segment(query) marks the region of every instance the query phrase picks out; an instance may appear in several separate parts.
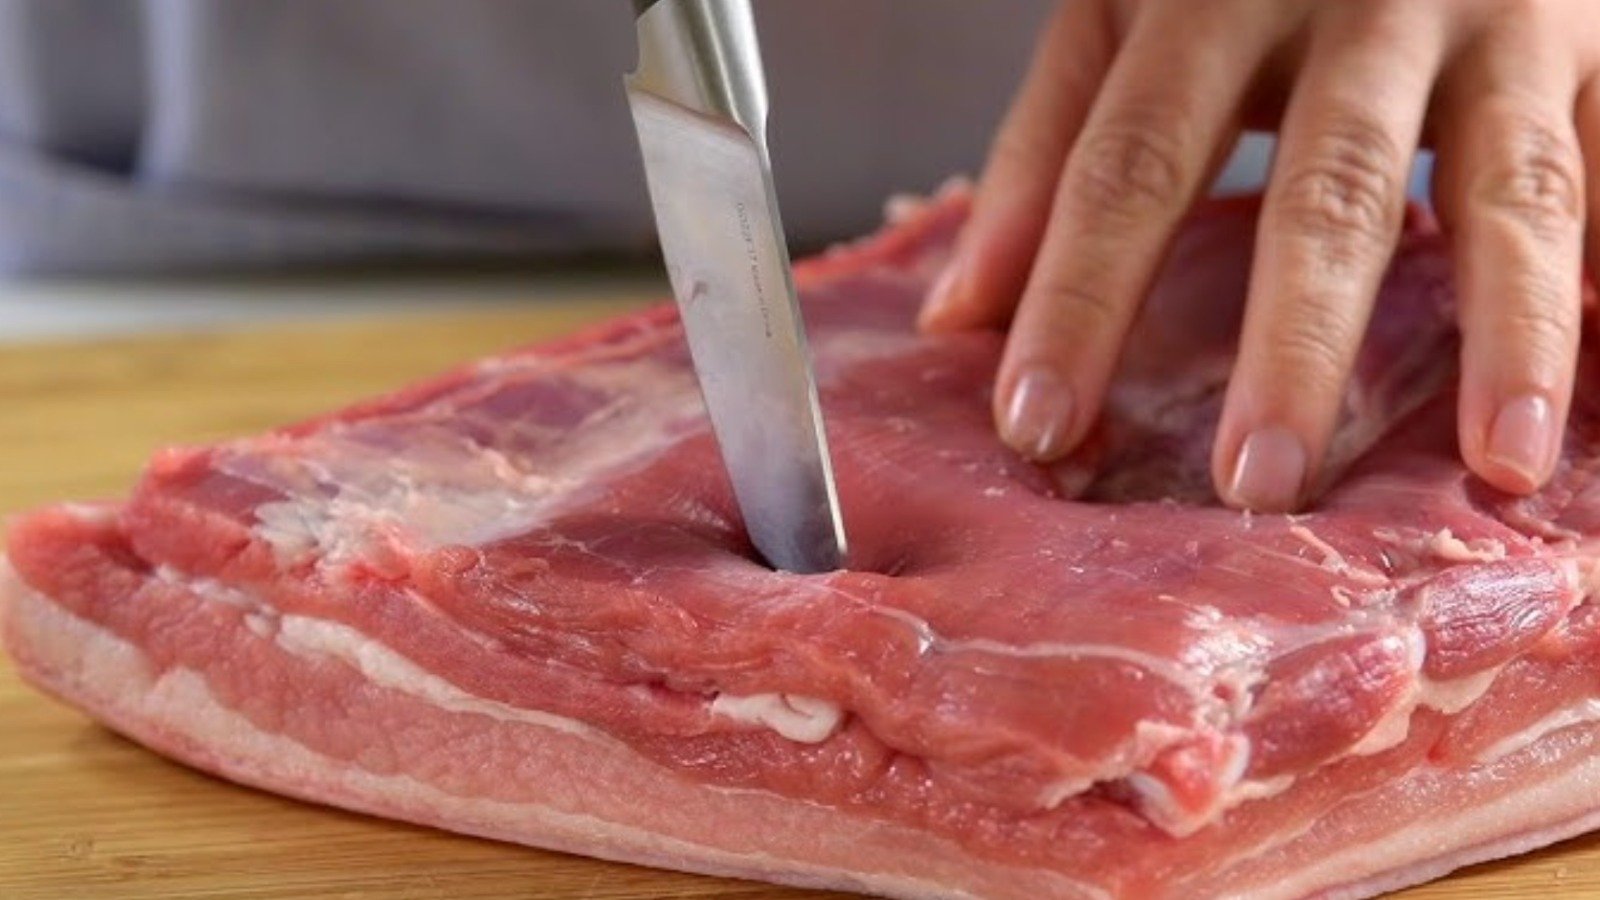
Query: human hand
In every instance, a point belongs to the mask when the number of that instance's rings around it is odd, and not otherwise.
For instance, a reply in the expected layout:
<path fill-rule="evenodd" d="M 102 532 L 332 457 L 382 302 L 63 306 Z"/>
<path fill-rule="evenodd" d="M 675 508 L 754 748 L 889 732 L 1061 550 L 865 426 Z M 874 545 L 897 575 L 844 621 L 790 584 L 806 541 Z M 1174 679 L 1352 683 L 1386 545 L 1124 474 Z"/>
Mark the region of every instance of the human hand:
<path fill-rule="evenodd" d="M 1232 505 L 1266 511 L 1293 510 L 1314 482 L 1377 291 L 1402 224 L 1409 168 L 1419 144 L 1436 149 L 1433 198 L 1455 253 L 1463 346 L 1457 437 L 1464 463 L 1495 487 L 1520 494 L 1537 488 L 1552 474 L 1571 395 L 1579 337 L 1584 221 L 1600 221 L 1600 187 L 1585 201 L 1584 181 L 1600 182 L 1600 1 L 1579 0 L 1068 0 L 1041 39 L 1032 66 L 995 141 L 955 260 L 923 310 L 922 327 L 937 332 L 1012 323 L 996 385 L 995 412 L 1003 439 L 1040 461 L 1064 457 L 1090 432 L 1128 329 L 1176 227 L 1246 126 L 1276 127 L 1280 137 L 1260 221 L 1240 348 L 1213 448 L 1212 473 L 1220 496 Z M 1591 268 L 1600 269 L 1599 227 L 1588 238 Z"/>

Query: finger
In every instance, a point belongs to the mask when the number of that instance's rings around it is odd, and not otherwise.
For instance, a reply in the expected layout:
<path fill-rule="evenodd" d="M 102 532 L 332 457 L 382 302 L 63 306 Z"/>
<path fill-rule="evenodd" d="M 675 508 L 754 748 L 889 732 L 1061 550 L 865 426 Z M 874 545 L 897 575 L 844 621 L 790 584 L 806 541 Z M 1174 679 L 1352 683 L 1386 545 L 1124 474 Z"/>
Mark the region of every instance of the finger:
<path fill-rule="evenodd" d="M 1074 447 L 1093 422 L 1121 344 L 1173 230 L 1198 191 L 1218 143 L 1233 130 L 1238 103 L 1282 24 L 1276 1 L 1228 0 L 1190 6 L 1185 0 L 1157 0 L 1144 6 L 1068 159 L 1054 197 L 1049 224 L 1014 320 L 997 383 L 995 410 L 1002 437 L 1018 451 L 1041 460 L 1059 459 Z"/>
<path fill-rule="evenodd" d="M 1437 192 L 1444 221 L 1453 236 L 1463 343 L 1457 435 L 1464 463 L 1488 482 L 1508 492 L 1523 493 L 1540 487 L 1553 469 L 1570 401 L 1579 336 L 1584 176 L 1573 120 L 1577 76 L 1571 60 L 1549 50 L 1564 44 L 1546 32 L 1540 17 L 1528 14 L 1472 43 L 1443 83 Z"/>
<path fill-rule="evenodd" d="M 1116 38 L 1103 0 L 1066 0 L 1039 42 L 1027 75 L 990 149 L 973 210 L 953 259 L 928 295 L 918 322 L 925 330 L 946 331 L 1004 323 L 1015 307 L 1049 215 L 1050 197 L 1070 147 L 1088 111 L 1114 52 Z"/>
<path fill-rule="evenodd" d="M 1314 478 L 1343 402 L 1345 384 L 1365 330 L 1375 295 L 1403 221 L 1408 176 L 1443 49 L 1443 36 L 1419 5 L 1340 5 L 1326 6 L 1286 114 L 1260 220 L 1240 347 L 1213 450 L 1213 473 L 1220 496 L 1229 504 L 1264 511 L 1286 511 L 1299 505 Z"/>
<path fill-rule="evenodd" d="M 1576 124 L 1579 142 L 1585 159 L 1585 176 L 1587 207 L 1585 232 L 1586 257 L 1589 280 L 1593 282 L 1600 280 L 1600 77 L 1593 77 L 1579 94 L 1576 106 Z"/>

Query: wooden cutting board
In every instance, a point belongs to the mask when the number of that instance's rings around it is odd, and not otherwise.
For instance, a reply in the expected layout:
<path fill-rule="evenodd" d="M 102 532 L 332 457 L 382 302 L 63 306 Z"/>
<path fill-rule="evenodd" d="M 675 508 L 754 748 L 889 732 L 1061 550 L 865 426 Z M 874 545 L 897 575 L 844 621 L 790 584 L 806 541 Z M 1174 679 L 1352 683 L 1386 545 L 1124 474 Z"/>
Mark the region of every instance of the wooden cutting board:
<path fill-rule="evenodd" d="M 646 869 L 492 843 L 303 804 L 222 782 L 169 763 L 23 686 L 7 665 L 0 664 L 0 900 L 188 898 L 344 898 L 366 900 L 489 898 L 640 900 L 647 898 L 821 898 L 828 895 Z M 559 334 L 627 305 L 620 301 L 376 323 L 0 349 L 0 517 L 50 500 L 110 496 L 125 490 L 149 452 L 166 443 L 200 441 L 247 433 L 329 408 L 513 343 Z M 1600 897 L 1600 836 L 1578 840 L 1508 862 L 1485 865 L 1401 895 L 1409 900 Z"/>

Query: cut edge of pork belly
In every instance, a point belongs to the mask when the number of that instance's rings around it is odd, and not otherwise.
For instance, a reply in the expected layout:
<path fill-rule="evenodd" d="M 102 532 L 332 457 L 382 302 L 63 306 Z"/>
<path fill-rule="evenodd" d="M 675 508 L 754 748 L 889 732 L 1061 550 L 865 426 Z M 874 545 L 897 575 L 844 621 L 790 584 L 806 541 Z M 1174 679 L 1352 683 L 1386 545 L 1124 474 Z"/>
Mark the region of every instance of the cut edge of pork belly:
<path fill-rule="evenodd" d="M 762 792 L 721 788 L 688 779 L 577 722 L 549 718 L 513 724 L 525 771 L 556 777 L 519 779 L 541 796 L 503 802 L 492 797 L 504 774 L 486 771 L 478 796 L 453 794 L 410 774 L 376 774 L 351 761 L 331 758 L 265 729 L 219 701 L 202 672 L 180 666 L 158 671 L 140 648 L 30 589 L 6 567 L 0 569 L 0 619 L 6 644 L 23 676 L 36 687 L 82 708 L 116 731 L 162 754 L 229 780 L 322 804 L 519 844 L 624 862 L 807 887 L 852 890 L 911 900 L 982 898 L 986 900 L 1100 900 L 1129 895 L 1124 885 L 1091 883 L 1044 867 L 1004 864 L 970 854 L 953 841 L 910 827 Z M 1237 863 L 1250 869 L 1244 880 L 1233 866 L 1184 886 L 1184 896 L 1211 896 L 1220 889 L 1241 900 L 1282 900 L 1310 896 L 1354 900 L 1430 880 L 1464 866 L 1534 849 L 1600 827 L 1600 813 L 1588 799 L 1600 791 L 1600 723 L 1590 721 L 1547 732 L 1513 754 L 1515 787 L 1440 821 L 1412 820 L 1374 840 L 1331 848 L 1317 863 L 1279 871 L 1270 862 L 1317 835 L 1299 835 Z M 411 722 L 456 719 L 444 727 L 475 727 L 506 739 L 506 723 L 446 710 L 426 700 L 351 677 L 344 686 L 352 695 L 380 693 L 393 715 Z M 1449 773 L 1423 767 L 1381 789 L 1352 799 L 1337 810 L 1342 817 L 1380 817 L 1421 778 Z M 563 796 L 582 795 L 584 811 L 563 807 Z M 243 627 L 225 640 L 250 641 Z"/>
<path fill-rule="evenodd" d="M 537 698 L 520 712 L 546 724 L 529 728 L 529 761 L 569 748 L 568 761 L 590 764 L 605 747 L 607 770 L 618 778 L 584 770 L 572 777 L 584 793 L 583 809 L 621 803 L 609 790 L 632 802 L 634 792 L 616 790 L 634 771 L 648 782 L 641 790 L 678 792 L 645 812 L 660 817 L 639 821 L 622 817 L 588 829 L 539 797 L 512 803 L 491 800 L 500 780 L 460 794 L 439 788 L 450 784 L 422 765 L 406 783 L 430 785 L 421 801 L 372 772 L 395 768 L 394 760 L 347 762 L 275 732 L 270 711 L 265 726 L 254 726 L 241 711 L 262 712 L 238 695 L 239 664 L 199 657 L 194 669 L 163 661 L 166 671 L 157 676 L 151 662 L 161 654 L 134 638 L 119 638 L 101 617 L 115 621 L 114 597 L 96 596 L 91 619 L 81 618 L 63 598 L 106 569 L 27 556 L 15 542 L 16 564 L 48 591 L 66 590 L 52 601 L 17 582 L 9 609 L 0 609 L 12 650 L 26 677 L 157 750 L 235 780 L 310 799 L 456 830 L 593 855 L 699 871 L 910 896 L 967 896 L 1001 898 L 1017 896 L 1235 896 L 1296 897 L 1317 891 L 1352 897 L 1426 879 L 1465 863 L 1527 849 L 1592 826 L 1591 806 L 1582 804 L 1600 777 L 1581 764 L 1573 741 L 1600 741 L 1600 709 L 1588 688 L 1558 695 L 1572 705 L 1532 713 L 1501 697 L 1483 705 L 1517 720 L 1509 750 L 1483 764 L 1486 771 L 1506 770 L 1516 777 L 1453 797 L 1448 830 L 1411 808 L 1412 840 L 1387 849 L 1372 834 L 1403 819 L 1384 818 L 1389 806 L 1405 801 L 1407 790 L 1481 784 L 1483 776 L 1471 768 L 1436 767 L 1426 760 L 1399 771 L 1393 783 L 1378 788 L 1333 782 L 1309 807 L 1333 820 L 1365 817 L 1380 824 L 1347 830 L 1362 837 L 1343 841 L 1316 821 L 1266 833 L 1223 815 L 1221 807 L 1209 808 L 1195 847 L 1221 848 L 1220 859 L 1192 851 L 1167 854 L 1189 840 L 1158 836 L 1125 846 L 1129 857 L 1148 852 L 1166 857 L 1160 880 L 1121 859 L 1095 868 L 1062 851 L 1045 864 L 995 853 L 963 834 L 906 824 L 862 806 L 829 806 L 781 792 L 732 787 L 670 768 L 601 734 L 594 726 L 540 712 Z M 797 267 L 797 282 L 826 289 L 830 277 L 869 269 L 886 280 L 923 282 L 929 261 L 918 243 L 965 211 L 966 196 L 959 187 L 939 202 L 903 211 L 900 224 Z M 1466 678 L 1424 679 L 1382 721 L 1405 728 L 1373 727 L 1368 732 L 1400 740 L 1434 714 L 1471 716 L 1474 702 L 1509 662 L 1499 657 L 1486 669 L 1469 666 Z M 589 347 L 608 354 L 670 319 L 670 307 L 658 307 L 537 348 L 540 358 L 582 362 Z M 130 573 L 163 589 L 202 595 L 226 584 L 210 580 L 205 569 L 192 574 L 168 568 L 158 554 L 130 562 Z M 1306 528 L 1292 526 L 1283 540 L 1310 571 L 1344 573 L 1353 566 L 1335 547 Z M 697 810 L 714 801 L 721 805 L 701 818 L 749 822 L 773 817 L 805 822 L 807 827 L 760 834 L 763 844 L 746 834 L 726 834 L 722 823 L 696 840 L 685 810 Z M 126 519 L 127 508 L 68 506 L 56 508 L 70 520 L 118 531 L 117 542 L 151 525 Z M 313 430 L 322 422 L 384 416 L 395 401 L 416 402 L 417 394 L 409 388 L 278 432 L 287 437 Z M 280 660 L 273 671 L 315 696 L 323 667 L 313 659 Z M 214 717 L 234 716 L 210 731 L 175 712 L 163 692 L 187 692 Z M 408 721 L 460 710 L 448 704 L 441 710 L 426 691 L 392 700 Z M 262 640 L 245 618 L 214 630 L 220 642 Z M 1475 687 L 1444 707 L 1424 702 L 1427 692 L 1443 683 Z M 1588 585 L 1574 585 L 1544 611 L 1557 617 L 1570 613 Z M 1281 803 L 1271 791 L 1239 797 L 1241 813 Z M 1352 766 L 1367 766 L 1367 754 L 1385 751 L 1363 738 L 1359 749 L 1347 748 Z M 100 649 L 125 663 L 122 682 L 94 659 Z M 368 721 L 352 715 L 347 724 L 377 738 L 386 715 Z M 356 634 L 373 653 L 395 653 L 381 635 Z M 280 766 L 279 741 L 306 753 L 294 765 Z M 51 619 L 56 614 L 62 641 L 26 623 Z M 520 815 L 550 809 L 528 829 L 506 807 Z M 389 689 L 384 682 L 361 684 L 359 665 L 352 681 L 369 692 Z M 1479 545 L 1459 542 L 1468 558 L 1482 562 Z M 1545 558 L 1539 566 L 1572 568 L 1572 559 Z M 423 392 L 453 383 L 448 375 L 421 385 Z M 12 536 L 38 534 L 42 515 Z M 117 569 L 132 547 L 111 547 Z M 1502 648 L 1520 663 L 1529 646 Z M 1537 799 L 1551 796 L 1568 805 L 1540 808 Z M 1418 851 L 1418 840 L 1431 847 L 1453 846 L 1449 852 Z M 156 590 L 156 620 L 169 617 Z M 573 751 L 560 735 L 588 742 Z M 148 700 L 126 685 L 139 684 L 156 699 Z M 1273 858 L 1293 853 L 1298 862 L 1274 864 Z M 1302 828 L 1325 829 L 1315 838 L 1302 838 Z M 466 698 L 480 705 L 495 703 L 468 692 Z M 536 773 L 522 780 L 543 790 Z M 162 528 L 181 541 L 183 528 Z M 470 378 L 478 362 L 457 371 Z M 424 749 L 440 746 L 424 740 L 411 745 Z M 1452 539 L 1448 527 L 1432 539 Z M 232 705 L 217 698 L 232 689 Z M 1553 620 L 1540 619 L 1538 631 L 1544 632 Z M 1410 749 L 1427 748 L 1426 735 Z"/>
<path fill-rule="evenodd" d="M 321 804 L 531 846 L 623 862 L 808 887 L 850 890 L 918 900 L 1016 897 L 1103 898 L 1107 893 L 1048 871 L 987 863 L 977 866 L 952 842 L 912 828 L 846 814 L 764 792 L 719 788 L 686 779 L 580 723 L 548 717 L 546 722 L 520 721 L 532 753 L 522 763 L 534 770 L 561 771 L 564 791 L 585 796 L 589 813 L 561 809 L 553 802 L 509 802 L 450 794 L 409 775 L 377 775 L 350 761 L 323 756 L 282 735 L 272 734 L 218 701 L 201 672 L 179 667 L 157 672 L 138 646 L 58 605 L 19 581 L 8 566 L 0 570 L 0 619 L 7 647 L 23 676 L 35 686 L 90 713 L 95 719 L 152 750 L 229 780 Z M 417 720 L 456 715 L 391 689 L 376 689 L 390 694 L 396 713 Z M 498 773 L 485 773 L 486 791 L 502 778 Z M 374 690 L 354 680 L 350 690 Z M 537 778 L 523 787 L 540 788 Z"/>

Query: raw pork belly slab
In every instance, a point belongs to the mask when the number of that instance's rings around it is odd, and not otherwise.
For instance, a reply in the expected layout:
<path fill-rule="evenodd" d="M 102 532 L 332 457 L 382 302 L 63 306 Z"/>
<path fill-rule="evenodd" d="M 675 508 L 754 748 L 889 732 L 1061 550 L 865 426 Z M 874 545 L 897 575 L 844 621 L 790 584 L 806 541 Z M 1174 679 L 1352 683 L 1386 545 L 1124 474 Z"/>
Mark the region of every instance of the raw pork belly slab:
<path fill-rule="evenodd" d="M 517 842 L 651 865 L 916 898 L 1364 897 L 1600 825 L 1600 614 L 1588 600 L 1600 525 L 1596 397 L 1580 398 L 1554 485 L 1527 500 L 1498 494 L 1469 477 L 1454 457 L 1450 272 L 1432 224 L 1413 213 L 1347 400 L 1333 458 L 1343 476 L 1305 516 L 1249 516 L 1217 507 L 1205 480 L 1208 444 L 1236 334 L 1256 208 L 1252 200 L 1209 205 L 1186 228 L 1135 335 L 1102 429 L 1082 456 L 1050 469 L 1029 465 L 996 442 L 987 410 L 1000 336 L 915 337 L 913 313 L 967 212 L 961 189 L 896 210 L 885 232 L 798 267 L 853 549 L 849 570 L 811 577 L 774 573 L 756 562 L 743 536 L 670 307 L 624 318 L 570 339 L 484 360 L 392 395 L 257 438 L 159 453 L 126 503 L 49 507 L 10 530 L 6 641 L 27 679 L 157 751 L 240 782 L 329 804 Z"/>

